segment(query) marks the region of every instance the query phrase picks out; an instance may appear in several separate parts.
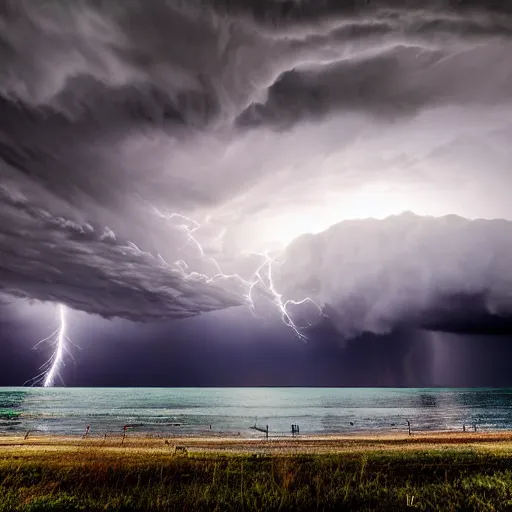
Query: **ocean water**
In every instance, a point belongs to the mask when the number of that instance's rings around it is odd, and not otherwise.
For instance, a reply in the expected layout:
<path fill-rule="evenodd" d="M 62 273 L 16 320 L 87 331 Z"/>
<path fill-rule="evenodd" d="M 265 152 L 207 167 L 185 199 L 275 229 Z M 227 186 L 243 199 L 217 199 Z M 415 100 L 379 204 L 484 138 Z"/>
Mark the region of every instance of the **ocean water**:
<path fill-rule="evenodd" d="M 512 429 L 512 389 L 429 389 L 352 388 L 46 388 L 0 388 L 0 436 L 30 430 L 50 434 L 83 434 L 86 424 L 91 426 L 91 434 L 120 433 L 125 424 L 136 425 L 133 430 L 145 434 L 159 435 L 236 434 L 247 437 L 258 437 L 263 435 L 250 427 L 268 425 L 270 435 L 289 435 L 292 424 L 299 424 L 301 434 L 343 434 L 350 433 L 407 430 L 406 420 L 410 421 L 413 430 L 462 430 L 462 425 L 477 423 L 480 430 Z"/>

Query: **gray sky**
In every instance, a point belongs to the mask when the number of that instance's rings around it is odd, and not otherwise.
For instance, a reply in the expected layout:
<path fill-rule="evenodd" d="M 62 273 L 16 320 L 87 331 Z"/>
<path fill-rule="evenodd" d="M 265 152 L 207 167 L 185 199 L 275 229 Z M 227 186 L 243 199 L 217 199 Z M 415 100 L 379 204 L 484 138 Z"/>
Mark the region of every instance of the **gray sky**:
<path fill-rule="evenodd" d="M 350 223 L 336 231 L 321 232 L 345 219 L 391 216 L 409 210 L 421 215 L 511 219 L 512 159 L 512 15 L 495 2 L 409 1 L 292 2 L 104 1 L 37 1 L 0 2 L 0 285 L 5 296 L 65 304 L 77 311 L 135 320 L 174 319 L 247 303 L 245 285 L 234 279 L 209 279 L 221 270 L 248 279 L 264 260 L 252 252 L 276 251 L 275 279 L 285 299 L 313 297 L 322 308 L 329 306 L 333 322 L 346 337 L 364 331 L 385 332 L 404 321 L 422 323 L 432 309 L 449 314 L 453 307 L 438 306 L 440 298 L 463 294 L 482 296 L 484 312 L 509 314 L 511 289 L 508 274 L 510 224 L 422 220 L 410 216 L 354 229 Z M 187 237 L 182 220 L 165 218 L 173 212 L 188 216 L 201 225 L 193 234 L 203 247 L 205 255 Z M 304 233 L 321 233 L 314 239 L 300 239 L 286 251 L 285 246 Z M 309 320 L 315 313 L 308 305 L 296 314 Z M 402 272 L 405 264 L 411 266 L 411 277 Z M 355 302 L 358 314 L 348 313 Z"/>

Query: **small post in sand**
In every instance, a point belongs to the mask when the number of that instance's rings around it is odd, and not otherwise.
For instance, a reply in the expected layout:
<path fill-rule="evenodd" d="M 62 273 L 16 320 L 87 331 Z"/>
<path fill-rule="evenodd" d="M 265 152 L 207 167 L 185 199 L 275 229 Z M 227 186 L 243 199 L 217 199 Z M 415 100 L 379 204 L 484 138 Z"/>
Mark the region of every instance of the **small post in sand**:
<path fill-rule="evenodd" d="M 27 440 L 29 436 L 30 432 L 30 431 L 31 430 L 27 431 L 24 437 L 24 440 Z"/>
<path fill-rule="evenodd" d="M 410 437 L 411 433 L 411 424 L 409 420 L 406 420 L 408 425 L 408 434 Z"/>
<path fill-rule="evenodd" d="M 258 427 L 255 422 L 254 426 L 250 427 L 252 429 L 262 432 L 266 434 L 266 439 L 268 439 L 269 431 L 269 427 L 267 424 L 265 428 L 259 427 Z"/>

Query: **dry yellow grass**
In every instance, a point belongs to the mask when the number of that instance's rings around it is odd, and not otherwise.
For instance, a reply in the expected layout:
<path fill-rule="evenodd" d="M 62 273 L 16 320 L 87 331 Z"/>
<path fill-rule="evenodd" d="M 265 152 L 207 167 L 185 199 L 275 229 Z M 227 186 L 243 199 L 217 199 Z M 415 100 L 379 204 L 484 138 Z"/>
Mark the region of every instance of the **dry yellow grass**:
<path fill-rule="evenodd" d="M 265 439 L 232 437 L 167 437 L 143 436 L 132 434 L 123 439 L 122 435 L 106 437 L 90 435 L 85 438 L 78 436 L 65 436 L 31 435 L 26 440 L 21 436 L 7 436 L 0 438 L 0 456 L 10 454 L 14 452 L 28 455 L 32 452 L 55 452 L 72 451 L 77 448 L 96 448 L 117 453 L 132 451 L 152 453 L 167 453 L 176 446 L 186 446 L 190 452 L 214 452 L 241 453 L 264 452 L 269 454 L 326 453 L 361 451 L 429 450 L 436 449 L 473 448 L 512 451 L 512 431 L 497 432 L 417 432 L 410 436 L 402 433 L 372 435 L 368 434 L 337 436 L 312 436 L 286 437 Z"/>
<path fill-rule="evenodd" d="M 404 510 L 411 497 L 415 495 L 414 510 L 436 511 L 457 510 L 465 507 L 477 511 L 501 510 L 512 503 L 512 433 L 467 433 L 440 432 L 431 433 L 367 435 L 258 439 L 242 439 L 238 437 L 192 437 L 170 438 L 136 436 L 131 432 L 123 442 L 122 437 L 57 437 L 32 435 L 27 438 L 11 436 L 0 437 L 0 512 L 75 511 L 132 511 L 207 510 L 260 511 L 359 510 Z M 189 452 L 176 454 L 175 445 L 185 446 Z"/>

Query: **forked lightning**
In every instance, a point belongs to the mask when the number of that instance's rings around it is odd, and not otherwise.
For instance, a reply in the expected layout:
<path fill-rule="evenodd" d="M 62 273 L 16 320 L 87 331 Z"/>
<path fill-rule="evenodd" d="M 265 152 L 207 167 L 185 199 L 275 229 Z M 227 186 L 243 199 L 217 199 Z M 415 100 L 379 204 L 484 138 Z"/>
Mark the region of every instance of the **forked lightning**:
<path fill-rule="evenodd" d="M 187 265 L 181 260 L 175 263 L 176 267 L 182 272 L 185 278 L 195 278 L 203 281 L 210 282 L 221 279 L 234 279 L 240 282 L 246 290 L 244 297 L 248 306 L 253 313 L 256 314 L 256 310 L 252 294 L 254 288 L 259 284 L 274 303 L 280 312 L 282 321 L 293 330 L 298 337 L 303 340 L 307 340 L 307 337 L 300 331 L 301 327 L 297 326 L 292 319 L 287 309 L 289 305 L 299 305 L 310 303 L 314 305 L 318 310 L 319 314 L 323 314 L 321 307 L 312 299 L 308 297 L 299 301 L 289 300 L 283 302 L 282 296 L 276 289 L 273 278 L 273 265 L 275 261 L 267 252 L 263 253 L 254 253 L 264 259 L 263 263 L 259 266 L 253 274 L 251 280 L 246 280 L 237 274 L 224 274 L 221 269 L 217 261 L 213 258 L 206 256 L 203 248 L 199 242 L 193 235 L 201 226 L 198 222 L 181 214 L 174 213 L 166 214 L 161 212 L 156 208 L 154 208 L 155 213 L 161 218 L 170 221 L 176 219 L 184 221 L 177 226 L 187 234 L 187 243 L 192 243 L 197 249 L 202 257 L 207 259 L 215 266 L 217 273 L 211 277 L 197 272 L 186 273 Z M 263 274 L 265 268 L 266 270 L 266 275 Z"/>
<path fill-rule="evenodd" d="M 236 280 L 245 291 L 243 297 L 251 311 L 256 317 L 256 308 L 254 303 L 253 292 L 257 286 L 266 294 L 280 312 L 283 323 L 292 329 L 298 338 L 305 341 L 307 337 L 301 331 L 302 327 L 296 325 L 288 311 L 288 305 L 299 305 L 311 303 L 318 309 L 320 315 L 323 314 L 320 306 L 312 299 L 308 297 L 299 301 L 289 300 L 283 301 L 282 295 L 277 291 L 273 277 L 273 269 L 274 259 L 267 253 L 253 253 L 263 258 L 263 262 L 255 271 L 249 281 L 236 274 L 227 274 L 223 273 L 217 261 L 213 258 L 206 255 L 202 246 L 193 234 L 202 226 L 189 217 L 176 213 L 165 214 L 154 207 L 155 214 L 167 221 L 179 220 L 177 227 L 187 235 L 187 241 L 181 250 L 188 244 L 192 244 L 196 249 L 201 257 L 210 262 L 217 271 L 211 276 L 195 271 L 188 272 L 188 264 L 182 259 L 169 264 L 159 255 L 162 262 L 170 267 L 179 271 L 185 280 L 195 280 L 205 282 L 213 282 L 219 280 Z M 49 341 L 56 347 L 53 356 L 43 368 L 43 373 L 33 379 L 33 382 L 42 382 L 44 387 L 50 387 L 54 385 L 64 361 L 64 354 L 66 350 L 67 335 L 66 308 L 63 304 L 59 306 L 60 327 L 48 337 L 42 340 L 38 344 Z"/>

